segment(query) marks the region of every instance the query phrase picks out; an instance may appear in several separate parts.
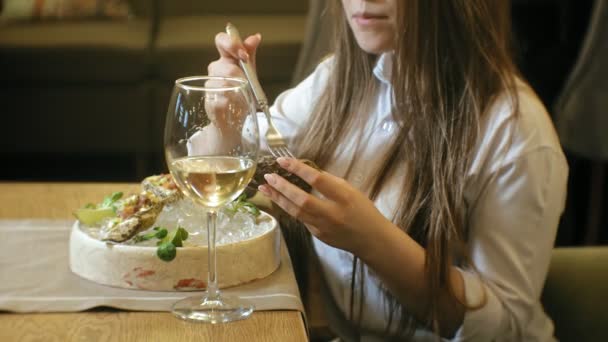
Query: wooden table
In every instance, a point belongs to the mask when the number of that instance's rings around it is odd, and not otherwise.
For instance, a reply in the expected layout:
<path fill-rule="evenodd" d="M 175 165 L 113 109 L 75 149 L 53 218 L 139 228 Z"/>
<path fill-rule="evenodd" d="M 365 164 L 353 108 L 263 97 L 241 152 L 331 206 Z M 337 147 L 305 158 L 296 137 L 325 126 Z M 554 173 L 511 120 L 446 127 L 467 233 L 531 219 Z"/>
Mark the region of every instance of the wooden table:
<path fill-rule="evenodd" d="M 294 311 L 264 311 L 256 312 L 248 319 L 227 324 L 216 325 L 187 323 L 176 318 L 170 313 L 150 312 L 133 312 L 104 310 L 73 313 L 15 314 L 0 313 L 0 341 L 178 341 L 307 341 L 307 335 L 301 313 Z M 132 184 L 51 183 L 0 183 L 0 219 L 43 218 L 66 219 L 72 217 L 72 210 L 90 202 L 97 202 L 112 191 L 138 192 L 138 185 Z"/>

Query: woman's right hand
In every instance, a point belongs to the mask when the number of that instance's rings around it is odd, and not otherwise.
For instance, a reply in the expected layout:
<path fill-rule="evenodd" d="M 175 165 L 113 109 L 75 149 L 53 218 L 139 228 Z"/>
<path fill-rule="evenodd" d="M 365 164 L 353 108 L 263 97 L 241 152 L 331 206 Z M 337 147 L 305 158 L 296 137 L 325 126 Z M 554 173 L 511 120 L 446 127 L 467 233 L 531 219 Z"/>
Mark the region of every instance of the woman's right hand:
<path fill-rule="evenodd" d="M 235 77 L 245 78 L 245 74 L 240 67 L 239 60 L 248 61 L 255 70 L 256 63 L 256 52 L 261 40 L 261 36 L 259 33 L 250 36 L 245 39 L 242 44 L 238 43 L 234 40 L 225 32 L 220 32 L 215 37 L 215 44 L 220 56 L 219 58 L 208 65 L 208 75 L 212 76 Z"/>
<path fill-rule="evenodd" d="M 255 59 L 257 48 L 261 41 L 261 37 L 260 33 L 247 37 L 242 44 L 231 38 L 227 33 L 221 32 L 216 35 L 215 40 L 216 47 L 219 53 L 220 57 L 208 65 L 208 76 L 233 77 L 237 77 L 247 79 L 239 64 L 239 60 L 248 61 L 255 69 Z M 243 124 L 242 120 L 246 113 L 232 113 L 228 114 L 229 104 L 237 99 L 227 98 L 214 98 L 212 102 L 206 99 L 205 106 L 209 118 L 217 129 L 224 131 L 226 127 Z M 206 84 L 218 87 L 222 85 L 222 81 L 212 80 Z"/>

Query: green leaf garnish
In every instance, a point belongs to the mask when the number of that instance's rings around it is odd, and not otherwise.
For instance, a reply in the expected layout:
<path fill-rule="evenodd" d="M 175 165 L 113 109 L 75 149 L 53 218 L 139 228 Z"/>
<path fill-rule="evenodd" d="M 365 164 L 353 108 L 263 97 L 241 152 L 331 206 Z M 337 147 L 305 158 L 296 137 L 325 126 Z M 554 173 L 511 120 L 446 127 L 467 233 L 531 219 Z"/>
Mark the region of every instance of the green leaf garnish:
<path fill-rule="evenodd" d="M 116 209 L 115 205 L 118 200 L 123 196 L 123 192 L 115 192 L 110 195 L 105 197 L 100 205 L 96 205 L 92 203 L 88 203 L 82 208 L 75 210 L 73 213 L 79 221 L 88 225 L 93 225 L 102 220 L 109 217 L 116 215 Z"/>
<path fill-rule="evenodd" d="M 241 194 L 237 199 L 225 207 L 226 210 L 233 215 L 238 211 L 251 214 L 255 217 L 259 216 L 261 212 L 256 205 L 248 201 L 245 194 Z"/>
<path fill-rule="evenodd" d="M 153 228 L 154 232 L 153 232 L 146 234 L 137 235 L 133 238 L 135 243 L 137 243 L 155 238 L 162 239 L 166 237 L 168 233 L 167 229 L 159 227 L 155 227 Z"/>
<path fill-rule="evenodd" d="M 183 247 L 183 241 L 187 239 L 189 235 L 187 231 L 182 227 L 178 227 L 177 229 L 165 235 L 161 240 L 157 242 L 157 255 L 161 260 L 166 261 L 170 261 L 174 259 L 176 255 L 176 247 Z M 157 234 L 163 230 L 164 229 L 160 229 Z"/>
<path fill-rule="evenodd" d="M 111 208 L 118 200 L 122 198 L 123 194 L 122 192 L 115 192 L 110 195 L 105 197 L 104 198 L 102 202 L 99 206 L 101 208 Z"/>
<path fill-rule="evenodd" d="M 162 260 L 168 262 L 173 260 L 176 256 L 176 247 L 173 243 L 169 242 L 165 242 L 160 244 L 157 249 L 157 256 Z"/>

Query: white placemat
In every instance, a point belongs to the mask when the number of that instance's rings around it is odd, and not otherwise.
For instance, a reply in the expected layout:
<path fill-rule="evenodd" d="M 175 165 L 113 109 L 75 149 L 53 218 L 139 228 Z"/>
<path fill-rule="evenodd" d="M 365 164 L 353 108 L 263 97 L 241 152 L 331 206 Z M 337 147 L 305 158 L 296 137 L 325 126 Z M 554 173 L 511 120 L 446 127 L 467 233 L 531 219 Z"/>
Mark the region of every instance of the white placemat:
<path fill-rule="evenodd" d="M 178 300 L 202 292 L 159 292 L 123 289 L 101 285 L 81 278 L 69 270 L 69 234 L 74 221 L 60 220 L 0 220 L 0 310 L 23 313 L 28 312 L 69 312 L 80 311 L 100 306 L 104 306 L 127 310 L 144 311 L 169 311 L 172 304 Z M 304 313 L 291 262 L 283 241 L 281 248 L 281 264 L 275 272 L 266 278 L 243 285 L 221 290 L 225 293 L 237 295 L 254 303 L 256 310 L 297 310 Z"/>

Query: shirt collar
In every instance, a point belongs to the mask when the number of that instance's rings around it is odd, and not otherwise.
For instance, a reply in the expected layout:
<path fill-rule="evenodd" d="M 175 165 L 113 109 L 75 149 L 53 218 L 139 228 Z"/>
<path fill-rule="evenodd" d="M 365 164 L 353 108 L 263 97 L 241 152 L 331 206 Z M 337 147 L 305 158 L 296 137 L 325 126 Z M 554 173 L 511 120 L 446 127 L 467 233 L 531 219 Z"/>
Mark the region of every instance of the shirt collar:
<path fill-rule="evenodd" d="M 385 52 L 380 55 L 377 60 L 373 70 L 373 73 L 377 79 L 386 84 L 390 84 L 391 80 L 392 66 L 392 52 Z"/>

